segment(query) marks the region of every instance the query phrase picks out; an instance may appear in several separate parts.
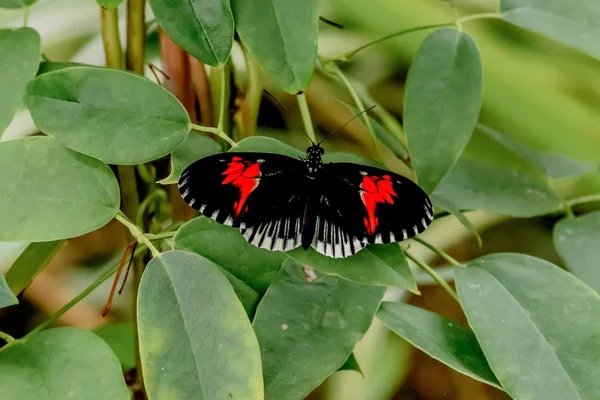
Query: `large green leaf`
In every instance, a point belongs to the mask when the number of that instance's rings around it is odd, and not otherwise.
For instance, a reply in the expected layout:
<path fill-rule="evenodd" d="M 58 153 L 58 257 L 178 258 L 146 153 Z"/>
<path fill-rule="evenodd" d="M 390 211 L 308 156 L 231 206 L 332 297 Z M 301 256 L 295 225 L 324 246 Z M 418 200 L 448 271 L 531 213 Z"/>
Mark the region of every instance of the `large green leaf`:
<path fill-rule="evenodd" d="M 208 218 L 200 217 L 188 222 L 180 228 L 174 239 L 176 248 L 190 250 L 208 259 L 237 277 L 258 292 L 263 293 L 275 277 L 286 256 L 280 252 L 273 252 L 255 247 L 248 243 L 238 230 L 218 223 Z"/>
<path fill-rule="evenodd" d="M 286 155 L 295 158 L 302 156 L 305 156 L 305 153 L 295 148 L 273 138 L 257 136 L 253 136 L 242 140 L 238 143 L 238 147 L 230 149 L 233 152 L 262 152 Z"/>
<path fill-rule="evenodd" d="M 16 9 L 23 8 L 27 6 L 29 6 L 36 2 L 36 0 L 0 0 L 0 8 Z"/>
<path fill-rule="evenodd" d="M 0 308 L 2 308 L 17 304 L 18 304 L 18 300 L 10 289 L 5 280 L 4 276 L 0 273 Z"/>
<path fill-rule="evenodd" d="M 128 371 L 135 368 L 135 336 L 132 323 L 128 322 L 123 322 L 121 323 L 107 324 L 95 329 L 94 333 L 104 340 L 108 344 L 119 360 L 123 371 Z"/>
<path fill-rule="evenodd" d="M 479 124 L 478 129 L 491 137 L 526 161 L 534 165 L 549 178 L 556 179 L 579 176 L 596 171 L 597 166 L 593 164 L 573 159 L 563 154 L 541 151 L 536 150 L 524 144 L 489 127 Z"/>
<path fill-rule="evenodd" d="M 361 285 L 331 276 L 317 274 L 316 279 L 307 281 L 303 266 L 292 260 L 287 260 L 276 279 L 267 291 L 257 310 L 253 325 L 260 344 L 265 386 L 265 399 L 270 400 L 302 400 L 330 375 L 340 368 L 349 357 L 354 347 L 370 326 L 373 316 L 380 304 L 385 288 Z"/>
<path fill-rule="evenodd" d="M 2 89 L 2 94 L 0 97 L 0 137 L 12 120 L 15 113 L 22 104 L 22 100 L 27 83 L 36 76 L 40 59 L 40 38 L 37 32 L 30 28 L 22 28 L 13 30 L 0 30 L 0 70 L 3 72 L 0 75 L 0 86 Z M 0 0 L 0 7 L 4 6 Z"/>
<path fill-rule="evenodd" d="M 219 66 L 225 63 L 229 57 L 233 43 L 234 29 L 234 22 L 230 4 L 230 0 L 148 0 L 158 21 L 171 39 L 189 53 L 201 61 L 212 66 Z"/>
<path fill-rule="evenodd" d="M 102 162 L 67 149 L 50 137 L 30 137 L 22 139 L 0 143 L 0 220 L 2 224 L 0 231 L 0 241 L 49 241 L 63 239 L 81 235 L 102 227 L 116 215 L 120 202 L 118 183 L 109 167 Z"/>
<path fill-rule="evenodd" d="M 398 335 L 429 355 L 459 372 L 485 383 L 501 389 L 482 352 L 472 331 L 430 311 L 402 303 L 383 302 L 376 316 L 387 326 Z"/>
<path fill-rule="evenodd" d="M 211 262 L 195 254 L 182 251 L 169 251 L 154 259 L 149 263 L 143 275 L 138 298 L 138 325 L 141 357 L 146 388 L 151 399 L 255 399 L 263 399 L 263 389 L 258 342 L 246 313 L 226 278 Z"/>
<path fill-rule="evenodd" d="M 274 0 L 232 0 L 232 6 L 238 33 L 243 43 L 260 66 L 276 85 L 288 92 L 293 94 L 307 89 L 312 78 L 316 63 L 319 15 L 319 0 L 286 1 Z"/>
<path fill-rule="evenodd" d="M 554 243 L 558 252 L 564 261 L 569 270 L 599 293 L 600 291 L 600 212 L 595 212 L 576 218 L 569 218 L 561 220 L 555 225 L 554 232 Z"/>
<path fill-rule="evenodd" d="M 10 268 L 6 275 L 6 280 L 9 287 L 14 295 L 19 295 L 22 291 L 26 289 L 38 273 L 42 271 L 48 264 L 60 249 L 66 244 L 65 240 L 34 243 L 30 243 L 27 247 Z"/>
<path fill-rule="evenodd" d="M 503 17 L 511 23 L 536 32 L 584 52 L 600 60 L 600 43 L 597 39 L 600 35 L 600 3 L 596 0 L 579 0 L 572 2 L 561 0 L 501 0 L 500 9 Z"/>
<path fill-rule="evenodd" d="M 91 332 L 72 328 L 58 328 L 47 330 L 21 341 L 14 342 L 0 350 L 0 391 L 2 399 L 37 400 L 56 400 L 75 399 L 98 400 L 126 400 L 130 398 L 117 358 L 106 343 Z"/>
<path fill-rule="evenodd" d="M 417 288 L 407 260 L 397 243 L 385 245 L 371 245 L 352 256 L 344 259 L 338 259 L 325 256 L 310 248 L 306 251 L 299 247 L 286 253 L 292 258 L 321 272 L 341 277 L 362 284 L 398 287 L 417 292 Z"/>
<path fill-rule="evenodd" d="M 93 67 L 71 67 L 43 74 L 39 76 L 28 85 L 26 103 L 38 128 L 45 133 L 55 138 L 64 145 L 74 150 L 112 164 L 137 164 L 157 159 L 171 152 L 184 140 L 190 129 L 190 123 L 188 114 L 176 98 L 164 88 L 144 78 L 127 72 Z"/>
<path fill-rule="evenodd" d="M 470 262 L 467 268 L 456 269 L 456 283 L 460 300 L 469 322 L 493 371 L 504 388 L 514 399 L 543 400 L 561 400 L 570 399 L 593 400 L 600 398 L 600 380 L 593 378 L 600 375 L 600 296 L 572 275 L 543 260 L 520 254 L 494 254 Z"/>
<path fill-rule="evenodd" d="M 166 178 L 158 182 L 162 184 L 170 184 L 177 183 L 180 176 L 184 169 L 192 163 L 197 160 L 221 151 L 220 145 L 212 139 L 206 136 L 192 133 L 188 135 L 184 142 L 175 149 L 171 155 L 171 168 L 170 175 Z"/>
<path fill-rule="evenodd" d="M 448 28 L 436 31 L 426 38 L 422 44 L 411 66 L 407 77 L 404 107 L 404 123 L 411 159 L 420 185 L 427 193 L 431 193 L 460 156 L 471 135 L 477 121 L 482 101 L 482 74 L 480 58 L 476 44 L 467 33 Z"/>

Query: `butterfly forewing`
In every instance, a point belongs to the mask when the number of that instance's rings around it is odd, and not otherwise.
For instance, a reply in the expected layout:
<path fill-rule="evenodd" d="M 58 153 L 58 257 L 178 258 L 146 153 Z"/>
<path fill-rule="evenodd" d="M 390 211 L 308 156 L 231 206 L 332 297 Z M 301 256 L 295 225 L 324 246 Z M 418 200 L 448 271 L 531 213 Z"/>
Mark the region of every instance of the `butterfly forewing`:
<path fill-rule="evenodd" d="M 255 246 L 271 250 L 290 250 L 300 245 L 300 234 L 306 199 L 306 177 L 304 164 L 299 160 L 281 155 L 262 153 L 226 153 L 210 156 L 196 161 L 183 172 L 179 182 L 179 188 L 185 201 L 196 210 L 220 223 L 239 228 L 244 237 Z"/>
<path fill-rule="evenodd" d="M 331 257 L 341 258 L 355 253 L 369 243 L 387 243 L 401 241 L 416 235 L 425 230 L 433 218 L 433 209 L 428 197 L 415 183 L 404 177 L 382 169 L 349 163 L 331 163 L 325 165 L 318 179 L 318 188 L 319 198 L 316 208 L 315 234 L 312 245 L 319 252 Z"/>

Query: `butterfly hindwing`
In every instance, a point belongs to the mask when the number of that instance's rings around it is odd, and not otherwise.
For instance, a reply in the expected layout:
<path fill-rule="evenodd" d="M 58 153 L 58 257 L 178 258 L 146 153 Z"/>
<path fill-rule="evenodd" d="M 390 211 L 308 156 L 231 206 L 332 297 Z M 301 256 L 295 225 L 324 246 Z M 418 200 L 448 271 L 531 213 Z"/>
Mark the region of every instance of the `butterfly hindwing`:
<path fill-rule="evenodd" d="M 316 250 L 328 256 L 339 258 L 353 254 L 370 243 L 383 243 L 398 242 L 414 236 L 425 230 L 433 218 L 433 210 L 430 200 L 420 187 L 405 177 L 382 169 L 350 163 L 332 163 L 324 165 L 323 170 L 318 179 L 318 199 L 314 213 L 316 214 L 315 233 L 312 245 Z"/>
<path fill-rule="evenodd" d="M 304 164 L 300 161 L 283 155 L 262 153 L 224 153 L 214 155 L 198 160 L 187 168 L 180 177 L 179 188 L 185 201 L 196 210 L 220 223 L 239 228 L 243 236 L 253 245 L 270 250 L 288 250 L 300 246 L 300 234 L 306 199 L 306 177 Z"/>

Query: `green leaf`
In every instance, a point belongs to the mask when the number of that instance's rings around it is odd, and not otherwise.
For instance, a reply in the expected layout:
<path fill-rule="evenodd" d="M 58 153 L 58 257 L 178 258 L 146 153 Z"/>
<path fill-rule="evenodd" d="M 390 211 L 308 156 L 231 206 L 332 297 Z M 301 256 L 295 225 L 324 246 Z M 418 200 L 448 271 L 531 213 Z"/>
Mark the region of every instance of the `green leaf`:
<path fill-rule="evenodd" d="M 0 8 L 15 9 L 23 8 L 31 5 L 35 3 L 37 1 L 35 0 L 0 0 Z"/>
<path fill-rule="evenodd" d="M 468 34 L 452 28 L 444 28 L 436 31 L 427 37 L 422 44 L 411 66 L 407 77 L 404 107 L 404 126 L 411 158 L 420 185 L 427 193 L 431 193 L 460 156 L 474 129 L 480 111 L 482 99 L 482 71 L 480 57 L 476 44 Z"/>
<path fill-rule="evenodd" d="M 399 287 L 418 293 L 417 287 L 405 256 L 397 243 L 385 245 L 370 245 L 353 256 L 343 259 L 332 258 L 322 255 L 311 248 L 305 250 L 299 248 L 286 252 L 289 256 L 300 262 L 326 274 L 338 276 L 351 281 L 363 284 L 384 286 Z"/>
<path fill-rule="evenodd" d="M 219 269 L 228 280 L 232 287 L 236 295 L 246 311 L 246 312 L 250 319 L 254 316 L 257 307 L 261 298 L 260 294 L 253 289 L 249 286 L 243 281 L 223 268 L 217 265 Z"/>
<path fill-rule="evenodd" d="M 109 167 L 101 162 L 67 149 L 51 138 L 47 137 L 29 137 L 0 143 L 0 219 L 2 226 L 0 233 L 0 241 L 53 241 L 82 235 L 103 226 L 116 216 L 120 202 L 119 187 L 116 179 Z"/>
<path fill-rule="evenodd" d="M 332 152 L 330 153 L 325 153 L 323 157 L 323 162 L 327 163 L 330 162 L 344 162 L 371 166 L 382 169 L 387 170 L 385 166 L 378 162 L 355 154 L 350 153 L 336 152 Z"/>
<path fill-rule="evenodd" d="M 3 399 L 36 400 L 56 400 L 75 399 L 98 400 L 129 400 L 129 392 L 124 380 L 118 360 L 107 344 L 91 332 L 72 328 L 56 328 L 47 330 L 21 341 L 16 341 L 0 350 L 0 391 Z"/>
<path fill-rule="evenodd" d="M 42 75 L 42 74 L 67 68 L 74 67 L 91 67 L 102 68 L 102 67 L 84 64 L 82 63 L 72 62 L 66 61 L 68 62 L 60 62 L 42 61 L 39 65 L 38 72 L 37 70 L 37 75 Z"/>
<path fill-rule="evenodd" d="M 248 243 L 236 228 L 232 228 L 205 217 L 199 217 L 188 222 L 179 229 L 174 239 L 176 248 L 190 250 L 206 258 L 237 277 L 257 292 L 264 293 L 275 277 L 282 263 L 286 259 L 286 255 L 280 252 L 273 252 L 255 247 Z"/>
<path fill-rule="evenodd" d="M 197 255 L 182 251 L 169 251 L 154 259 L 149 263 L 142 277 L 138 300 L 138 325 L 141 357 L 146 388 L 150 398 L 159 399 L 175 398 L 180 399 L 263 399 L 263 388 L 258 343 L 247 315 L 227 280 L 211 262 Z"/>
<path fill-rule="evenodd" d="M 600 257 L 600 212 L 593 212 L 577 218 L 569 218 L 561 220 L 555 225 L 553 234 L 555 247 L 569 270 L 587 284 L 600 294 L 600 265 L 598 261 Z"/>
<path fill-rule="evenodd" d="M 433 358 L 447 365 L 453 369 L 474 379 L 498 388 L 502 389 L 490 368 L 472 331 L 453 322 L 439 315 L 423 309 L 402 303 L 383 302 L 377 314 L 378 318 L 394 332 Z"/>
<path fill-rule="evenodd" d="M 234 32 L 234 21 L 229 0 L 149 0 L 150 5 L 158 21 L 169 37 L 182 48 L 202 62 L 212 66 L 222 66 L 228 59 L 232 48 Z"/>
<path fill-rule="evenodd" d="M 349 357 L 356 343 L 360 340 L 371 324 L 373 316 L 378 308 L 385 290 L 381 287 L 361 285 L 331 276 L 317 274 L 316 280 L 307 282 L 302 266 L 292 260 L 287 260 L 273 283 L 269 288 L 259 306 L 253 324 L 260 345 L 265 386 L 265 399 L 303 399 L 330 375 L 340 368 Z"/>
<path fill-rule="evenodd" d="M 0 273 L 0 308 L 8 307 L 9 306 L 18 304 L 19 302 L 18 300 L 10 289 L 3 275 Z"/>
<path fill-rule="evenodd" d="M 573 159 L 563 154 L 541 151 L 536 150 L 524 144 L 489 127 L 479 124 L 478 129 L 492 138 L 496 141 L 512 151 L 524 160 L 535 166 L 550 179 L 557 179 L 581 176 L 595 171 L 597 167 L 593 164 Z"/>
<path fill-rule="evenodd" d="M 188 135 L 184 142 L 175 149 L 171 155 L 171 171 L 168 177 L 159 181 L 160 184 L 173 184 L 178 182 L 179 177 L 185 168 L 197 160 L 222 151 L 220 145 L 212 139 L 206 136 L 192 133 Z"/>
<path fill-rule="evenodd" d="M 45 268 L 58 252 L 66 244 L 66 240 L 57 240 L 48 242 L 30 243 L 23 252 L 13 264 L 6 274 L 6 280 L 12 292 L 16 295 L 18 295 L 29 286 L 37 274 Z"/>
<path fill-rule="evenodd" d="M 350 355 L 344 363 L 338 370 L 339 371 L 354 371 L 358 373 L 364 378 L 364 374 L 353 352 Z"/>
<path fill-rule="evenodd" d="M 599 295 L 572 275 L 550 263 L 537 258 L 520 254 L 493 254 L 470 262 L 467 268 L 456 269 L 456 283 L 460 300 L 468 320 L 494 373 L 509 395 L 515 399 L 542 400 L 557 400 L 574 399 L 591 400 L 600 398 L 600 381 L 589 377 L 600 376 L 600 300 Z"/>
<path fill-rule="evenodd" d="M 176 98 L 164 88 L 140 76 L 122 71 L 93 67 L 71 67 L 40 75 L 28 85 L 26 101 L 36 126 L 45 133 L 55 138 L 68 148 L 112 164 L 138 164 L 160 158 L 173 151 L 186 137 L 190 129 L 189 115 Z"/>
<path fill-rule="evenodd" d="M 445 210 L 449 213 L 456 217 L 459 222 L 472 233 L 476 240 L 480 248 L 484 245 L 482 239 L 474 225 L 471 222 L 458 207 L 447 199 L 437 193 L 433 193 L 430 197 L 436 209 L 439 207 Z"/>
<path fill-rule="evenodd" d="M 128 371 L 136 367 L 135 358 L 135 336 L 132 323 L 128 322 L 122 322 L 124 323 L 107 324 L 95 329 L 94 333 L 104 340 L 108 344 L 119 360 L 123 371 Z"/>
<path fill-rule="evenodd" d="M 261 68 L 274 82 L 277 86 L 291 94 L 307 90 L 312 78 L 316 63 L 319 13 L 319 0 L 288 1 L 268 0 L 232 0 L 232 6 L 236 24 L 236 29 L 242 41 Z"/>
<path fill-rule="evenodd" d="M 3 72 L 0 75 L 0 86 L 2 89 L 2 94 L 0 97 L 0 137 L 11 122 L 15 113 L 21 106 L 27 83 L 35 77 L 38 67 L 40 59 L 40 38 L 37 32 L 30 28 L 22 28 L 13 30 L 0 30 L 0 70 Z M 13 2 L 17 5 L 23 2 Z M 1 0 L 0 7 L 3 7 Z"/>
<path fill-rule="evenodd" d="M 536 32 L 586 53 L 600 60 L 600 43 L 597 39 L 600 34 L 600 3 L 595 0 L 579 0 L 573 3 L 562 0 L 501 0 L 500 10 L 504 19 L 516 25 Z"/>
<path fill-rule="evenodd" d="M 303 152 L 278 140 L 268 137 L 254 136 L 242 140 L 238 143 L 238 147 L 230 150 L 233 152 L 262 152 L 287 155 L 291 157 L 296 158 L 305 156 L 305 152 Z"/>
<path fill-rule="evenodd" d="M 96 0 L 97 4 L 102 7 L 106 9 L 113 9 L 118 7 L 123 1 L 124 0 Z"/>

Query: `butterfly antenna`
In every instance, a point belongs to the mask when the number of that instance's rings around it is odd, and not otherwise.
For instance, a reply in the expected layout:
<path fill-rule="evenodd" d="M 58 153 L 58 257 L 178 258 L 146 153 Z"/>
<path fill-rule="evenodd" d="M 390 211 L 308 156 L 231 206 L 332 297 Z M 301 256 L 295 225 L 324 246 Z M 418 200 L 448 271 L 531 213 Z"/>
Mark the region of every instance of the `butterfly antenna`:
<path fill-rule="evenodd" d="M 340 24 L 330 20 L 324 17 L 320 16 L 319 19 L 323 22 L 339 29 L 344 29 L 343 25 Z"/>
<path fill-rule="evenodd" d="M 363 114 L 375 108 L 377 106 L 375 105 L 363 110 L 354 116 L 348 121 L 340 127 L 335 130 L 327 135 L 324 139 L 319 142 L 318 145 L 319 145 L 329 138 L 331 136 L 339 131 L 345 127 L 354 120 Z"/>

